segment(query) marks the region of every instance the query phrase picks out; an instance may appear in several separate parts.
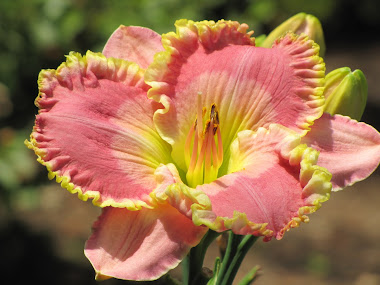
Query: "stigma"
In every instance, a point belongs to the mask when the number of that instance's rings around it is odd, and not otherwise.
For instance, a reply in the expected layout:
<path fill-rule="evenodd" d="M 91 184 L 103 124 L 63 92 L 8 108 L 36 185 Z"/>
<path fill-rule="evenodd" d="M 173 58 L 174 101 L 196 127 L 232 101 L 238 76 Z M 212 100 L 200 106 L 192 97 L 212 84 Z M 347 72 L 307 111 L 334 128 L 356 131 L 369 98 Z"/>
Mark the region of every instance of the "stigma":
<path fill-rule="evenodd" d="M 218 111 L 216 105 L 212 104 L 209 110 L 201 105 L 201 93 L 198 93 L 197 104 L 197 111 L 196 118 L 189 131 L 185 144 L 185 159 L 187 170 L 186 177 L 188 186 L 195 188 L 198 185 L 209 183 L 217 179 L 219 169 L 223 161 L 223 149 Z"/>

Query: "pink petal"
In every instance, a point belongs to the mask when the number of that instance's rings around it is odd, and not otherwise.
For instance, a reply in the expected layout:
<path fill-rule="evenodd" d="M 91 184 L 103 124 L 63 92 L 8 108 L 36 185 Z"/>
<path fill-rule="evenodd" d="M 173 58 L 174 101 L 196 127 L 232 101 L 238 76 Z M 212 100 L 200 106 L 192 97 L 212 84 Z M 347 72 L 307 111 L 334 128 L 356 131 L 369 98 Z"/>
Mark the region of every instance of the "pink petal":
<path fill-rule="evenodd" d="M 304 145 L 300 145 L 300 136 L 279 125 L 270 125 L 269 130 L 261 128 L 255 133 L 251 131 L 240 132 L 231 147 L 232 153 L 229 172 L 231 173 L 221 177 L 212 183 L 198 186 L 197 189 L 202 191 L 209 197 L 213 210 L 208 210 L 203 207 L 193 206 L 193 219 L 196 225 L 204 224 L 217 231 L 231 229 L 238 234 L 250 234 L 266 236 L 265 240 L 270 240 L 273 236 L 280 240 L 287 229 L 298 226 L 302 222 L 307 222 L 309 218 L 305 215 L 315 211 L 328 199 L 331 186 L 329 182 L 330 174 L 324 169 L 315 164 L 318 157 L 318 152 Z"/>
<path fill-rule="evenodd" d="M 311 131 L 303 138 L 303 142 L 320 151 L 319 164 L 329 170 L 332 174 L 332 182 L 334 190 L 339 190 L 358 181 L 362 180 L 369 176 L 378 166 L 380 161 L 380 133 L 372 127 L 364 123 L 353 120 L 348 117 L 337 115 L 332 116 L 328 114 L 324 114 L 321 118 L 316 121 L 312 127 Z"/>
<path fill-rule="evenodd" d="M 141 68 L 147 68 L 153 60 L 154 55 L 158 52 L 163 51 L 164 49 L 161 43 L 161 36 L 155 32 L 147 28 L 135 26 L 120 26 L 111 36 L 107 42 L 103 50 L 103 54 L 108 57 L 118 58 L 137 63 Z"/>
<path fill-rule="evenodd" d="M 153 210 L 145 209 L 134 211 L 109 207 L 105 208 L 99 219 L 94 225 L 94 232 L 86 244 L 85 254 L 95 268 L 97 275 L 97 279 L 105 279 L 109 277 L 131 280 L 153 280 L 158 278 L 178 265 L 192 247 L 198 244 L 208 228 L 195 226 L 191 220 L 181 214 L 169 205 L 161 205 Z"/>
<path fill-rule="evenodd" d="M 40 93 L 36 102 L 40 109 L 29 145 L 38 156 L 41 163 L 47 166 L 51 179 L 55 176 L 62 186 L 83 199 L 93 198 L 96 205 L 103 206 L 110 205 L 132 209 L 139 209 L 150 200 L 149 195 L 158 185 L 154 174 L 160 163 L 167 164 L 170 160 L 170 148 L 159 136 L 155 130 L 152 120 L 153 113 L 157 110 L 157 104 L 147 99 L 145 90 L 146 86 L 142 80 L 143 73 L 136 64 L 132 64 L 122 60 L 107 59 L 102 55 L 88 52 L 85 58 L 71 52 L 66 61 L 56 70 L 42 71 L 39 78 Z"/>
<path fill-rule="evenodd" d="M 182 21 L 176 23 L 177 33 L 163 34 L 163 43 L 167 50 L 157 56 L 145 75 L 146 82 L 154 88 L 149 90 L 148 96 L 164 105 L 165 109 L 156 112 L 154 120 L 158 130 L 162 137 L 173 146 L 173 156 L 181 169 L 185 168 L 182 154 L 187 134 L 196 117 L 197 103 L 197 94 L 201 93 L 202 107 L 209 108 L 214 102 L 219 110 L 220 125 L 224 149 L 228 150 L 229 146 L 239 131 L 246 129 L 256 130 L 260 126 L 266 127 L 272 123 L 278 123 L 304 134 L 309 125 L 322 114 L 324 101 L 322 96 L 324 71 L 324 63 L 318 55 L 318 47 L 304 36 L 299 37 L 289 34 L 275 44 L 271 49 L 255 47 L 249 33 L 246 33 L 247 26 L 232 22 L 221 21 L 217 23 Z"/>

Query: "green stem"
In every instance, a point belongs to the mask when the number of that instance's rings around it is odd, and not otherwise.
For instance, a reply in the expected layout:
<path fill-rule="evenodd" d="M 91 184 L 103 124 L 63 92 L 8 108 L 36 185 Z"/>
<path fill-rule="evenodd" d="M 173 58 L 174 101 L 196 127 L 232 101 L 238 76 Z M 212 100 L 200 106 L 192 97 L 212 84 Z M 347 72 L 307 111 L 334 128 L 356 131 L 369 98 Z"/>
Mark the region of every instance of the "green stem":
<path fill-rule="evenodd" d="M 259 238 L 256 236 L 248 235 L 243 238 L 242 238 L 232 259 L 225 274 L 222 279 L 221 285 L 231 285 L 241 264 L 244 258 L 249 250 L 256 241 Z"/>
<path fill-rule="evenodd" d="M 185 285 L 190 285 L 189 280 L 190 282 L 190 253 L 183 259 L 182 264 L 182 283 Z"/>
<path fill-rule="evenodd" d="M 235 235 L 231 230 L 229 233 L 228 242 L 226 250 L 218 276 L 216 283 L 216 285 L 221 285 L 230 266 L 232 262 L 243 236 L 237 235 Z"/>
<path fill-rule="evenodd" d="M 206 234 L 202 240 L 196 247 L 192 248 L 187 256 L 184 260 L 182 264 L 183 270 L 183 285 L 207 284 L 207 280 L 203 280 L 202 271 L 204 258 L 208 247 L 215 239 L 220 233 L 214 232 L 216 231 L 209 230 Z"/>

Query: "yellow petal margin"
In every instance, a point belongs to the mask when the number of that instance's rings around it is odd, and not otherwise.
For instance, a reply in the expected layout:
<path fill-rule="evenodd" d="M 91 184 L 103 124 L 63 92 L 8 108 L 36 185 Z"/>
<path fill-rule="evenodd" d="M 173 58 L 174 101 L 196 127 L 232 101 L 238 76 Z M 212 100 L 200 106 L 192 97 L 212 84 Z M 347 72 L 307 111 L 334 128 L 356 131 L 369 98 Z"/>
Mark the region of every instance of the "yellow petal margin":
<path fill-rule="evenodd" d="M 224 205 L 227 207 L 234 207 L 233 217 L 227 217 L 217 216 L 213 211 L 213 206 L 211 200 L 202 190 L 203 187 L 209 187 L 212 185 L 201 185 L 195 188 L 189 187 L 181 182 L 170 185 L 164 191 L 152 193 L 152 198 L 162 202 L 168 202 L 184 214 L 192 217 L 194 224 L 199 226 L 204 225 L 211 229 L 219 232 L 231 229 L 234 233 L 243 235 L 252 234 L 258 236 L 264 236 L 264 240 L 268 241 L 274 237 L 281 239 L 286 231 L 299 226 L 301 222 L 308 222 L 309 218 L 307 215 L 314 212 L 320 208 L 322 203 L 328 200 L 330 196 L 331 187 L 331 174 L 324 168 L 317 165 L 319 152 L 305 144 L 301 144 L 301 136 L 295 133 L 287 136 L 276 148 L 276 152 L 299 174 L 299 181 L 302 191 L 299 198 L 302 203 L 297 212 L 285 223 L 283 228 L 276 232 L 267 228 L 268 223 L 256 223 L 248 219 L 247 214 L 239 211 L 239 205 Z M 221 177 L 212 183 L 213 191 L 228 191 L 229 186 L 226 183 L 228 176 L 239 177 L 239 171 Z M 270 132 L 262 128 L 259 132 Z M 275 129 L 272 124 L 270 131 Z M 221 186 L 224 189 L 216 189 Z M 300 201 L 293 201 L 297 204 Z M 245 166 L 241 171 L 245 171 Z"/>
<path fill-rule="evenodd" d="M 148 87 L 143 80 L 144 70 L 140 68 L 137 64 L 123 60 L 112 58 L 107 58 L 100 53 L 95 53 L 88 51 L 86 55 L 82 56 L 78 53 L 71 52 L 67 57 L 67 61 L 63 63 L 55 70 L 42 70 L 39 76 L 38 82 L 39 86 L 39 93 L 35 102 L 37 106 L 41 108 L 39 114 L 51 109 L 57 101 L 52 94 L 51 85 L 57 80 L 67 88 L 71 90 L 76 87 L 79 90 L 83 90 L 88 87 L 96 87 L 97 82 L 97 78 L 107 79 L 111 81 L 119 82 L 125 85 L 137 87 L 146 91 Z M 37 131 L 38 126 L 34 126 L 33 131 L 30 137 L 30 141 L 26 140 L 25 144 L 28 148 L 33 150 L 37 156 L 37 161 L 47 168 L 49 179 L 55 179 L 64 188 L 73 194 L 77 194 L 79 199 L 86 201 L 93 198 L 92 203 L 97 206 L 104 207 L 110 206 L 124 208 L 131 210 L 139 210 L 143 207 L 148 208 L 152 208 L 148 192 L 146 201 L 135 199 L 120 199 L 116 201 L 112 198 L 108 198 L 102 201 L 100 192 L 90 189 L 85 191 L 80 187 L 71 182 L 70 173 L 63 175 L 59 171 L 53 171 L 53 165 L 44 159 L 48 152 L 42 148 L 37 138 L 42 135 Z M 82 81 L 69 80 L 73 74 Z M 153 174 L 152 181 L 157 180 Z M 85 74 L 87 77 L 83 78 Z"/>
<path fill-rule="evenodd" d="M 165 129 L 163 130 L 157 125 L 157 121 L 163 114 L 170 121 L 171 117 L 176 117 L 175 108 L 171 98 L 174 89 L 172 74 L 175 70 L 181 67 L 180 63 L 187 60 L 187 55 L 197 50 L 200 44 L 207 50 L 209 48 L 224 47 L 230 44 L 239 45 L 254 45 L 255 39 L 252 37 L 253 31 L 247 32 L 248 25 L 239 23 L 235 21 L 229 21 L 221 20 L 217 22 L 211 21 L 206 21 L 196 22 L 189 20 L 182 19 L 175 22 L 176 32 L 171 32 L 162 35 L 162 43 L 165 50 L 156 54 L 153 62 L 147 69 L 144 77 L 146 83 L 152 87 L 148 92 L 148 97 L 162 104 L 165 107 L 156 111 L 154 115 L 154 119 L 156 123 L 157 130 L 162 138 L 173 145 L 175 140 L 166 134 L 173 131 L 174 127 L 172 125 L 170 130 Z"/>

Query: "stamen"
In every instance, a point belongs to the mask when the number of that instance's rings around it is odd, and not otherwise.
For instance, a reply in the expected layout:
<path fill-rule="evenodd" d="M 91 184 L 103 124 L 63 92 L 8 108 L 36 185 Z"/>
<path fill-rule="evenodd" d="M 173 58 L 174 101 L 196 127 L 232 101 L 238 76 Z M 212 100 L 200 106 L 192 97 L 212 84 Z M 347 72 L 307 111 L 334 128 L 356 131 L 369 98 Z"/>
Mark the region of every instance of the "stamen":
<path fill-rule="evenodd" d="M 185 161 L 188 169 L 186 175 L 188 185 L 192 187 L 205 183 L 209 183 L 217 179 L 219 169 L 223 161 L 223 150 L 222 141 L 219 123 L 219 115 L 215 104 L 211 104 L 209 119 L 207 121 L 203 131 L 203 119 L 207 109 L 201 106 L 201 92 L 199 92 L 197 99 L 197 116 L 194 123 L 188 133 L 185 143 Z"/>
<path fill-rule="evenodd" d="M 221 133 L 220 128 L 219 126 L 217 129 L 217 134 L 218 150 L 218 159 L 220 164 L 219 167 L 221 166 L 223 159 L 223 149 Z"/>
<path fill-rule="evenodd" d="M 203 172 L 204 164 L 204 160 L 206 148 L 207 140 L 208 139 L 204 140 L 203 141 L 201 148 L 196 165 L 194 170 L 193 173 L 192 181 L 195 186 L 198 185 L 203 184 L 204 178 L 204 170 Z"/>
<path fill-rule="evenodd" d="M 214 124 L 212 124 L 213 120 L 207 122 L 206 126 L 206 130 L 205 136 L 207 136 L 207 143 L 205 161 L 205 170 L 204 179 L 205 181 L 209 181 L 211 177 L 210 178 L 211 175 L 210 170 L 211 172 L 211 167 L 212 147 L 212 141 L 214 141 L 212 127 L 210 127 Z"/>
<path fill-rule="evenodd" d="M 213 164 L 214 168 L 219 168 L 221 164 L 221 162 L 219 166 L 219 158 L 216 146 L 215 140 L 213 140 L 212 143 L 212 152 Z M 218 129 L 218 126 L 216 127 L 214 127 L 213 132 L 215 136 L 216 128 Z"/>
<path fill-rule="evenodd" d="M 218 112 L 216 110 L 216 105 L 214 104 L 212 104 L 210 112 L 210 119 L 212 119 L 214 124 L 218 124 L 217 125 L 219 124 L 219 119 Z"/>
<path fill-rule="evenodd" d="M 197 121 L 196 119 L 193 125 L 190 129 L 190 130 L 186 139 L 185 146 L 185 160 L 186 166 L 188 169 L 190 162 L 191 158 L 191 154 L 190 152 L 191 148 L 191 144 L 194 133 L 196 129 Z"/>
<path fill-rule="evenodd" d="M 195 133 L 194 144 L 193 143 L 193 148 L 191 156 L 191 160 L 189 164 L 188 170 L 188 174 L 189 172 L 191 173 L 193 172 L 197 161 L 198 151 L 198 135 L 199 134 Z"/>
<path fill-rule="evenodd" d="M 202 92 L 198 92 L 197 103 L 197 122 L 198 122 L 197 126 L 198 138 L 201 138 L 202 134 L 202 130 L 201 125 L 203 128 L 203 112 L 201 104 L 201 98 Z M 199 141 L 198 149 L 199 148 L 200 150 L 201 146 L 201 141 Z"/>

